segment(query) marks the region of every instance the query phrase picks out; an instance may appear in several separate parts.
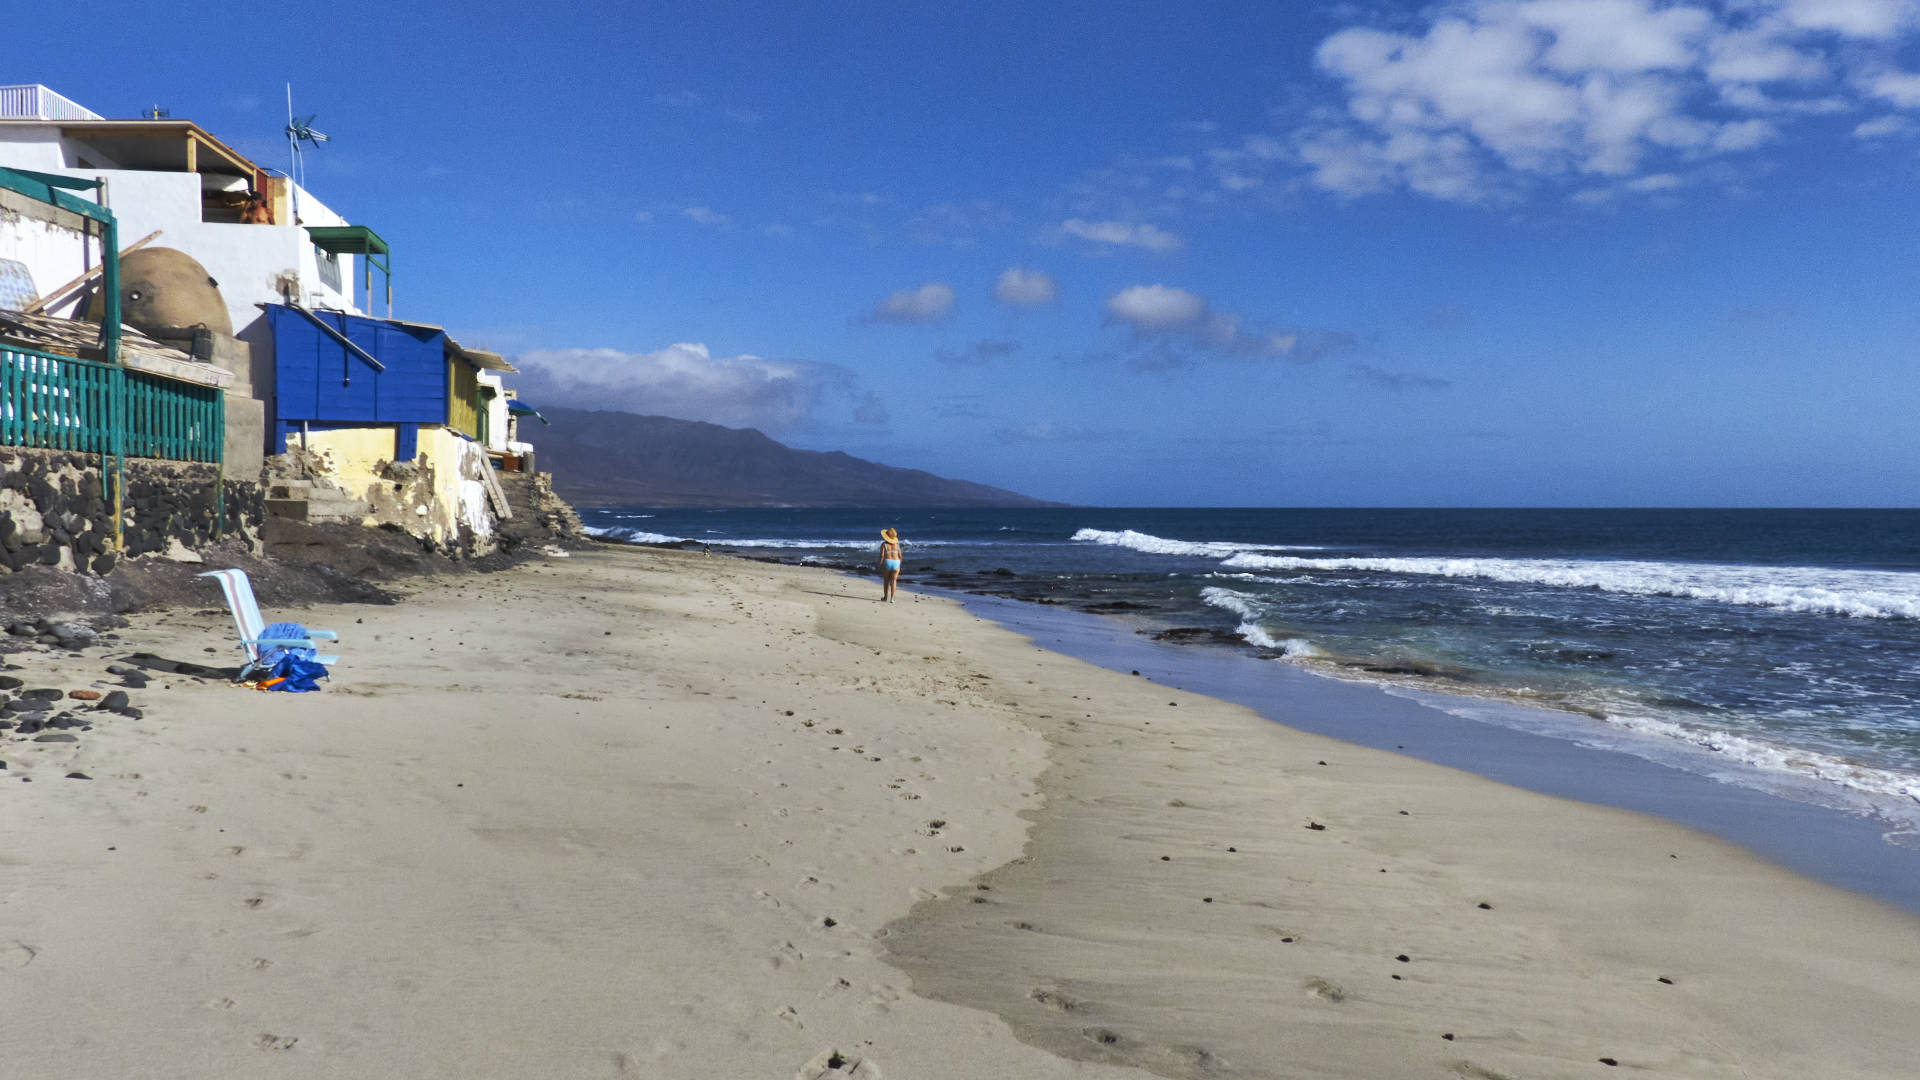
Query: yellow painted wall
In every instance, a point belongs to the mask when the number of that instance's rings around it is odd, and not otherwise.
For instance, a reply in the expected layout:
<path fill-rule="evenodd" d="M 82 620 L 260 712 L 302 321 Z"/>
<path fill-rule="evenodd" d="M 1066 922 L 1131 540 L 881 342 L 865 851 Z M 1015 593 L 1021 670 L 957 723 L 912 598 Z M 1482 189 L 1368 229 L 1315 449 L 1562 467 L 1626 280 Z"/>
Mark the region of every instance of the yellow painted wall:
<path fill-rule="evenodd" d="M 419 454 L 432 466 L 434 502 L 438 512 L 445 514 L 440 523 L 448 540 L 457 537 L 457 525 L 461 519 L 463 502 L 463 478 L 472 469 L 465 460 L 476 453 L 484 453 L 477 444 L 444 428 L 422 428 L 419 433 Z M 491 525 L 489 521 L 481 531 L 490 533 Z"/>
<path fill-rule="evenodd" d="M 415 478 L 403 485 L 381 475 L 396 452 L 396 430 L 391 427 L 336 429 L 310 432 L 307 448 L 320 457 L 325 478 L 354 498 L 364 499 L 373 507 L 367 523 L 396 525 L 410 533 L 449 547 L 458 541 L 461 522 L 485 539 L 491 535 L 492 523 L 479 482 L 466 478 L 487 464 L 481 445 L 446 428 L 422 426 L 418 431 Z"/>
<path fill-rule="evenodd" d="M 307 448 L 322 458 L 327 479 L 354 498 L 368 499 L 371 488 L 381 483 L 380 470 L 394 458 L 396 450 L 396 430 L 392 427 L 311 430 L 306 437 Z"/>
<path fill-rule="evenodd" d="M 478 385 L 475 369 L 458 357 L 450 357 L 447 366 L 449 374 L 449 412 L 447 426 L 472 438 L 479 438 L 479 421 L 476 403 Z"/>

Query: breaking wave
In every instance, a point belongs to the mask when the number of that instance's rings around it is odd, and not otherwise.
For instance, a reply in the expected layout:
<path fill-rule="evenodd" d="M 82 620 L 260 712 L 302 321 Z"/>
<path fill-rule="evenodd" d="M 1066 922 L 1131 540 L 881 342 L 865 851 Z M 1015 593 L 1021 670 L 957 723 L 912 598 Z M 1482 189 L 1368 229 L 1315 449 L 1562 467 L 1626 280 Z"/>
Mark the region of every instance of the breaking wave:
<path fill-rule="evenodd" d="M 1223 566 L 1241 570 L 1374 571 L 1394 574 L 1466 578 L 1581 589 L 1632 595 L 1683 598 L 1804 613 L 1829 614 L 1860 618 L 1920 620 L 1920 574 L 1907 572 L 1625 561 L 1533 560 L 1482 558 L 1308 558 L 1254 554 L 1242 551 L 1225 558 Z"/>
<path fill-rule="evenodd" d="M 1258 611 L 1246 595 L 1221 587 L 1211 586 L 1202 590 L 1201 597 L 1206 604 L 1227 610 L 1239 616 L 1242 620 L 1235 629 L 1242 639 L 1257 647 L 1279 650 L 1284 655 L 1290 657 L 1312 657 L 1322 655 L 1310 642 L 1299 638 L 1274 638 L 1258 621 Z"/>
<path fill-rule="evenodd" d="M 686 542 L 685 538 L 650 532 L 640 529 L 621 526 L 587 526 L 583 529 L 588 535 L 615 539 L 634 544 L 666 544 Z"/>
<path fill-rule="evenodd" d="M 1109 531 L 1083 527 L 1072 536 L 1072 540 L 1126 548 L 1150 554 L 1224 558 L 1241 553 L 1257 551 L 1315 551 L 1324 549 L 1311 545 L 1284 545 L 1182 540 L 1164 538 L 1131 530 Z"/>
<path fill-rule="evenodd" d="M 878 551 L 879 541 L 769 538 L 718 538 L 701 539 L 667 535 L 624 526 L 589 526 L 584 529 L 589 535 L 611 538 L 637 544 L 696 543 L 717 548 L 740 549 L 777 549 Z M 924 541 L 916 543 L 903 538 L 902 547 L 906 549 L 949 546 L 949 541 Z"/>

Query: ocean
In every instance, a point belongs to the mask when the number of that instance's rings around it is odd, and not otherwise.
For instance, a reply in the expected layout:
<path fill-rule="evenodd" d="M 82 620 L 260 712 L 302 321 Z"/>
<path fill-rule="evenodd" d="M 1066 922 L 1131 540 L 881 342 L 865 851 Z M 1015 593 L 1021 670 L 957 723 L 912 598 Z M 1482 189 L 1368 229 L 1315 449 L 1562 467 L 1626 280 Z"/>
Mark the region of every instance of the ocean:
<path fill-rule="evenodd" d="M 1458 716 L 1643 758 L 1721 782 L 1844 811 L 1880 823 L 1887 843 L 1920 850 L 1920 510 L 1381 510 L 1289 509 L 698 510 L 588 509 L 581 516 L 598 535 L 640 543 L 703 545 L 711 550 L 871 574 L 880 527 L 897 527 L 906 549 L 903 586 L 1005 597 L 1123 619 L 1147 639 L 1243 654 L 1251 662 L 1282 663 L 1341 680 L 1369 682 Z"/>

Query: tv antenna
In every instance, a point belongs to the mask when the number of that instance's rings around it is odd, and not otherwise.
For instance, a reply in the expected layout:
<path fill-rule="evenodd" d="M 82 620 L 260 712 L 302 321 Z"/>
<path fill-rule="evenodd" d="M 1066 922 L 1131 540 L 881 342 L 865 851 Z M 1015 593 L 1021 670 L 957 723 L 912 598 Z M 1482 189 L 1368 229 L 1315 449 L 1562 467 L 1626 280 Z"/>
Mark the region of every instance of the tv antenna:
<path fill-rule="evenodd" d="M 299 117 L 294 116 L 290 82 L 287 86 L 288 121 L 284 131 L 289 143 L 291 169 L 289 176 L 292 187 L 291 197 L 295 223 L 299 221 L 298 192 L 305 179 L 302 142 L 317 147 L 321 143 L 330 141 L 330 136 L 316 130 L 311 126 L 318 114 Z"/>

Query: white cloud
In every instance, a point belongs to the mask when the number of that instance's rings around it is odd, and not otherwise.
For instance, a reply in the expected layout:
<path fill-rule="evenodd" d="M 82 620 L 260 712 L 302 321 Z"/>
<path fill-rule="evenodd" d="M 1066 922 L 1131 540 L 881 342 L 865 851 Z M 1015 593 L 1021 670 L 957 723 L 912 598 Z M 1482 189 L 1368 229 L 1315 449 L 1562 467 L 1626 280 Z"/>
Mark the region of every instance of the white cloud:
<path fill-rule="evenodd" d="M 1693 60 L 1696 42 L 1711 23 L 1711 14 L 1696 7 L 1681 6 L 1655 9 L 1643 0 L 1538 0 L 1497 6 L 1509 9 L 1514 20 L 1549 33 L 1553 39 L 1542 60 L 1548 67 L 1571 74 L 1598 71 L 1630 73 L 1687 67 Z"/>
<path fill-rule="evenodd" d="M 1791 25 L 1804 30 L 1831 31 L 1846 36 L 1868 39 L 1885 39 L 1893 37 L 1915 20 L 1916 6 L 1913 0 L 1788 0 L 1780 12 Z"/>
<path fill-rule="evenodd" d="M 713 227 L 725 226 L 731 224 L 732 219 L 727 215 L 717 212 L 706 206 L 694 206 L 681 210 L 684 216 L 701 225 Z"/>
<path fill-rule="evenodd" d="M 715 358 L 704 344 L 683 343 L 640 354 L 604 348 L 537 349 L 515 357 L 522 373 L 514 382 L 528 401 L 590 409 L 608 409 L 705 421 L 730 426 L 778 430 L 807 418 L 825 395 L 853 394 L 853 377 L 842 368 L 799 361 L 776 361 L 750 355 Z"/>
<path fill-rule="evenodd" d="M 1185 342 L 1207 350 L 1244 359 L 1286 357 L 1309 363 L 1328 353 L 1328 343 L 1339 341 L 1338 349 L 1354 343 L 1352 336 L 1342 333 L 1315 335 L 1303 348 L 1297 335 L 1284 332 L 1246 329 L 1241 315 L 1215 310 L 1204 296 L 1184 289 L 1158 284 L 1128 286 L 1110 296 L 1105 306 L 1107 322 L 1128 326 L 1137 340 L 1156 339 L 1163 345 L 1173 342 Z M 1130 357 L 1127 365 L 1134 370 L 1161 370 L 1181 366 L 1185 360 L 1176 352 L 1166 350 Z"/>
<path fill-rule="evenodd" d="M 1856 126 L 1853 132 L 1856 138 L 1865 139 L 1881 138 L 1905 133 L 1910 130 L 1912 125 L 1904 117 L 1889 115 L 1863 122 Z"/>
<path fill-rule="evenodd" d="M 1732 152 L 1748 150 L 1772 141 L 1778 134 L 1778 130 L 1768 121 L 1757 119 L 1727 123 L 1716 134 L 1712 144 L 1715 149 Z"/>
<path fill-rule="evenodd" d="M 646 210 L 637 210 L 634 215 L 636 222 L 645 225 L 651 225 L 655 219 L 653 212 Z"/>
<path fill-rule="evenodd" d="M 1174 251 L 1183 245 L 1180 237 L 1148 223 L 1130 223 L 1118 221 L 1090 221 L 1074 218 L 1061 223 L 1060 232 L 1097 244 L 1125 247 L 1135 247 L 1158 253 Z"/>
<path fill-rule="evenodd" d="M 1010 267 L 999 274 L 994 287 L 995 298 L 1002 303 L 1015 306 L 1032 306 L 1054 302 L 1057 297 L 1057 284 L 1051 276 L 1041 271 L 1019 267 Z"/>
<path fill-rule="evenodd" d="M 1776 121 L 1858 108 L 1864 96 L 1920 109 L 1920 76 L 1889 69 L 1887 44 L 1908 39 L 1920 21 L 1920 0 L 1484 0 L 1445 0 L 1412 29 L 1400 32 L 1353 26 L 1326 37 L 1315 52 L 1317 67 L 1340 85 L 1344 118 L 1322 111 L 1284 145 L 1315 187 L 1348 197 L 1405 189 L 1461 203 L 1497 200 L 1546 183 L 1582 192 L 1603 191 L 1582 177 L 1618 178 L 1667 174 L 1710 157 L 1748 153 L 1785 137 Z M 1224 172 L 1258 153 L 1245 141 L 1213 158 Z"/>
<path fill-rule="evenodd" d="M 1814 81 L 1822 79 L 1829 73 L 1825 61 L 1817 55 L 1785 43 L 1779 36 L 1786 28 L 1780 22 L 1762 22 L 1757 28 L 1720 34 L 1710 42 L 1704 72 L 1708 79 L 1717 83 L 1750 84 L 1781 81 Z"/>
<path fill-rule="evenodd" d="M 1208 314 L 1208 302 L 1204 297 L 1183 289 L 1154 284 L 1131 286 L 1116 293 L 1107 300 L 1106 310 L 1110 319 L 1131 326 L 1138 334 L 1162 333 L 1194 326 Z"/>
<path fill-rule="evenodd" d="M 950 285 L 940 282 L 928 282 L 914 289 L 901 289 L 890 294 L 869 313 L 868 320 L 875 322 L 923 323 L 941 320 L 951 313 L 955 299 L 955 291 Z"/>
<path fill-rule="evenodd" d="M 1679 176 L 1667 173 L 1644 176 L 1628 182 L 1624 186 L 1629 190 L 1640 193 L 1650 193 L 1675 189 L 1683 185 Z"/>
<path fill-rule="evenodd" d="M 1898 107 L 1907 108 L 1920 107 L 1920 75 L 1898 71 L 1886 71 L 1873 76 L 1867 83 L 1867 89 L 1872 95 L 1890 102 Z"/>

